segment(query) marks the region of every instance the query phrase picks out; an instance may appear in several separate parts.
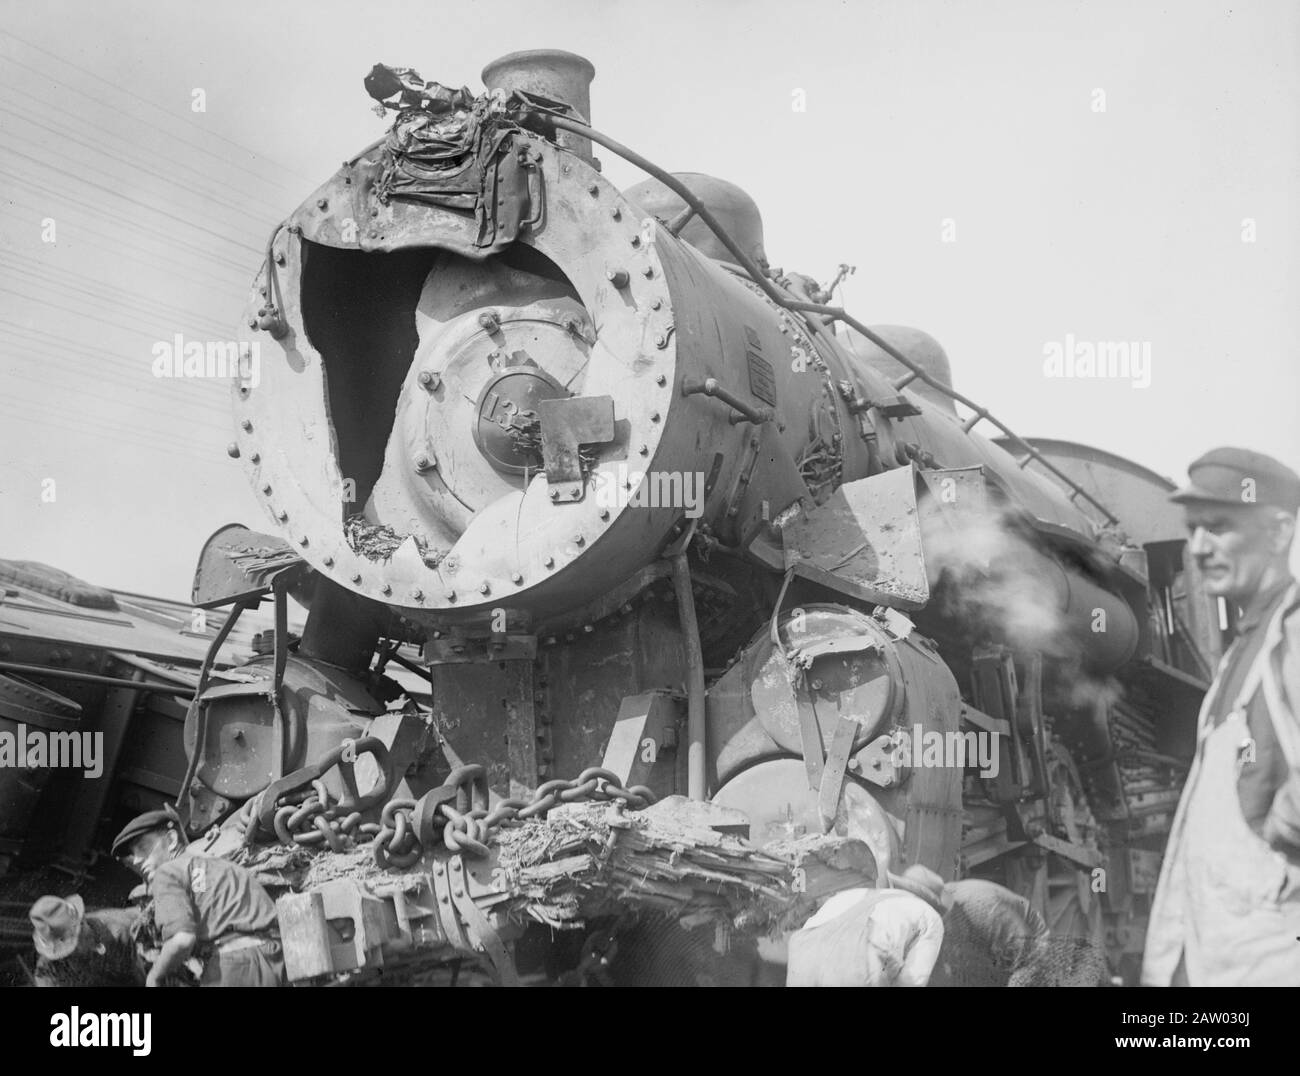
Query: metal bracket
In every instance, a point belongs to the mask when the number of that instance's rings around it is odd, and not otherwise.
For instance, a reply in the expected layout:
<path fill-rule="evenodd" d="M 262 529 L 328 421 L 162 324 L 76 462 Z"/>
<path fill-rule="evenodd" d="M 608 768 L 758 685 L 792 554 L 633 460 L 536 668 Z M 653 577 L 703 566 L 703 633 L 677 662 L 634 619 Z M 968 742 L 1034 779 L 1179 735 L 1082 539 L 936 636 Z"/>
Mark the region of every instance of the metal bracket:
<path fill-rule="evenodd" d="M 604 444 L 615 438 L 614 403 L 611 396 L 595 397 L 573 397 L 538 401 L 537 405 L 541 432 L 543 464 L 551 491 L 559 494 L 559 501 L 581 501 L 584 495 L 584 486 L 578 447 L 583 444 Z"/>
<path fill-rule="evenodd" d="M 878 737 L 859 751 L 853 760 L 852 771 L 867 781 L 881 788 L 889 788 L 902 782 L 904 771 L 897 761 L 899 737 L 907 734 L 902 730 L 894 730 Z"/>

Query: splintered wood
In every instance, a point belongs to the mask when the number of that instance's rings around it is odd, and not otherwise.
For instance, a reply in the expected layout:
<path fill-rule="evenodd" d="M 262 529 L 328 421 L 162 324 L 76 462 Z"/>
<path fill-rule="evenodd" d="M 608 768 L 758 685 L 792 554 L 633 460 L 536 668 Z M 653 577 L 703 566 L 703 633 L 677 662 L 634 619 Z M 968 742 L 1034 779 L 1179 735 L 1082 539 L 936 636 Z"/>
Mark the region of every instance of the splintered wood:
<path fill-rule="evenodd" d="M 862 841 L 830 835 L 800 836 L 757 849 L 740 835 L 747 827 L 741 814 L 711 804 L 670 797 L 642 811 L 625 810 L 618 802 L 563 805 L 540 818 L 502 826 L 489 837 L 494 859 L 473 874 L 484 882 L 472 892 L 476 902 L 488 913 L 517 922 L 531 920 L 562 929 L 581 927 L 590 918 L 632 911 L 656 912 L 673 916 L 688 927 L 712 922 L 755 934 L 799 927 L 821 897 L 841 889 L 874 884 L 876 868 L 872 853 Z M 260 852 L 247 862 L 268 881 L 301 890 L 347 877 L 377 895 L 418 888 L 430 868 L 419 863 L 407 871 L 383 871 L 374 864 L 367 848 L 345 853 L 278 848 Z"/>

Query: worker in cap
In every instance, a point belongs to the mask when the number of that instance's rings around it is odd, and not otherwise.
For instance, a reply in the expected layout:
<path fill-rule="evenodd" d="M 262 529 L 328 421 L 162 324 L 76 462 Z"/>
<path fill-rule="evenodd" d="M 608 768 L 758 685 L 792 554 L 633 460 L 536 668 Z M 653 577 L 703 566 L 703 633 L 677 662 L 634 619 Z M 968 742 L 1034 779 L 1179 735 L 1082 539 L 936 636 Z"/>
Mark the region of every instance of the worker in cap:
<path fill-rule="evenodd" d="M 1300 503 L 1300 475 L 1270 456 L 1240 448 L 1220 448 L 1207 453 L 1189 467 L 1190 483 L 1171 497 L 1185 509 L 1189 538 L 1188 549 L 1207 595 L 1226 601 L 1237 610 L 1236 635 L 1220 663 L 1200 713 L 1196 751 L 1172 827 L 1149 922 L 1142 975 L 1144 985 L 1300 986 L 1300 719 L 1300 590 L 1288 567 Z"/>
<path fill-rule="evenodd" d="M 136 911 L 111 909 L 87 912 L 82 897 L 75 894 L 69 897 L 43 896 L 30 907 L 29 917 L 33 925 L 33 941 L 38 957 L 34 975 L 36 985 L 45 987 L 66 986 L 138 986 L 144 982 L 144 975 L 136 948 L 133 929 L 139 917 Z"/>
<path fill-rule="evenodd" d="M 146 986 L 159 986 L 193 954 L 203 962 L 200 986 L 282 986 L 284 970 L 274 903 L 253 874 L 243 867 L 223 859 L 199 855 L 188 849 L 175 811 L 151 811 L 132 820 L 113 841 L 112 854 L 146 880 L 162 947 L 146 979 Z"/>
<path fill-rule="evenodd" d="M 922 865 L 910 866 L 898 876 L 884 871 L 879 887 L 846 889 L 832 895 L 800 929 L 789 936 L 787 986 L 927 986 L 943 941 L 942 901 L 943 883 L 941 877 Z"/>

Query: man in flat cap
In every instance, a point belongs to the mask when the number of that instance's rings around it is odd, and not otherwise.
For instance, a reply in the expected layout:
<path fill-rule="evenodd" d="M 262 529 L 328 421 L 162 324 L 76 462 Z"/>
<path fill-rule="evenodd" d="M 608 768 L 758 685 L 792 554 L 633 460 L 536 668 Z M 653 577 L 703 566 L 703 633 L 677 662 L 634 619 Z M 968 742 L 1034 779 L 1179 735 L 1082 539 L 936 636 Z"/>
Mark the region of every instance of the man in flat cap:
<path fill-rule="evenodd" d="M 1199 568 L 1207 594 L 1233 603 L 1240 611 L 1236 637 L 1223 658 L 1200 712 L 1196 753 L 1172 827 L 1150 919 L 1142 975 L 1144 985 L 1300 985 L 1300 592 L 1287 566 L 1300 502 L 1300 476 L 1271 457 L 1242 449 L 1220 448 L 1207 453 L 1189 467 L 1190 484 L 1171 498 L 1185 506 L 1191 555 Z"/>
<path fill-rule="evenodd" d="M 138 911 L 126 909 L 109 909 L 87 912 L 82 897 L 75 894 L 69 897 L 42 896 L 32 906 L 28 913 L 33 926 L 33 941 L 38 957 L 34 975 L 36 985 L 41 987 L 86 986 L 116 987 L 143 985 L 145 975 L 136 947 L 133 929 L 139 918 Z"/>
<path fill-rule="evenodd" d="M 111 853 L 144 878 L 154 905 L 154 916 L 163 946 L 146 979 L 146 986 L 158 986 L 194 953 L 204 962 L 200 986 L 282 986 L 284 971 L 274 903 L 251 872 L 227 860 L 190 853 L 174 812 L 150 811 L 131 821 L 114 840 Z"/>

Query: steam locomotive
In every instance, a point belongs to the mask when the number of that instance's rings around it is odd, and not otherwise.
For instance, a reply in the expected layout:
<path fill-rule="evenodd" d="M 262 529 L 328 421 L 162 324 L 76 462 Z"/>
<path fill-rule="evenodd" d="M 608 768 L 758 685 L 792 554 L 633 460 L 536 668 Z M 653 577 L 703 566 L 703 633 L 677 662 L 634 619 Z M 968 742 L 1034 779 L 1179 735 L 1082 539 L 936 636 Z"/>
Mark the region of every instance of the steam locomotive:
<path fill-rule="evenodd" d="M 547 780 L 599 765 L 631 784 L 742 810 L 754 843 L 803 832 L 859 836 L 883 866 L 922 862 L 948 878 L 978 873 L 1030 895 L 1055 929 L 1103 943 L 1121 974 L 1140 955 L 1145 909 L 1191 747 L 1195 710 L 1227 627 L 1199 591 L 1163 479 L 1120 457 L 1062 441 L 1025 441 L 954 389 L 943 349 L 917 329 L 856 323 L 811 278 L 770 266 L 758 207 L 738 186 L 709 176 L 666 173 L 590 126 L 591 64 L 567 52 L 512 53 L 485 68 L 483 94 L 426 83 L 410 70 L 375 67 L 366 87 L 396 117 L 386 137 L 348 162 L 275 230 L 251 293 L 240 345 L 262 368 L 232 388 L 239 457 L 276 538 L 235 529 L 218 532 L 202 556 L 193 601 L 212 608 L 296 595 L 310 609 L 301 640 L 228 675 L 206 672 L 188 722 L 184 811 L 194 833 L 243 817 L 285 778 L 363 734 L 383 738 L 403 796 L 435 788 L 458 760 L 483 763 L 494 796 L 526 796 Z M 397 710 L 382 668 L 415 646 L 430 685 L 427 721 Z M 648 170 L 651 178 L 623 192 L 604 179 L 592 142 Z"/>

